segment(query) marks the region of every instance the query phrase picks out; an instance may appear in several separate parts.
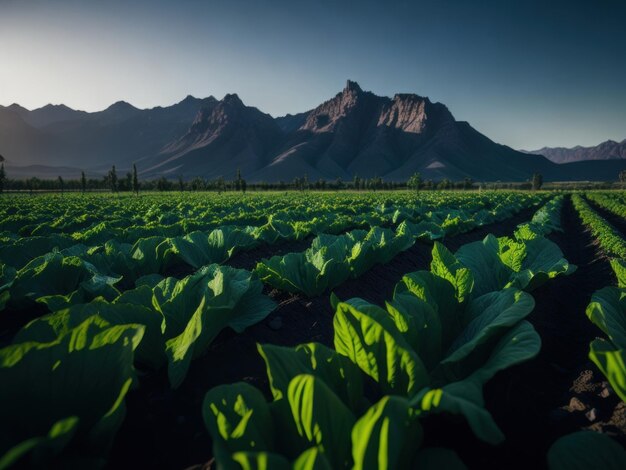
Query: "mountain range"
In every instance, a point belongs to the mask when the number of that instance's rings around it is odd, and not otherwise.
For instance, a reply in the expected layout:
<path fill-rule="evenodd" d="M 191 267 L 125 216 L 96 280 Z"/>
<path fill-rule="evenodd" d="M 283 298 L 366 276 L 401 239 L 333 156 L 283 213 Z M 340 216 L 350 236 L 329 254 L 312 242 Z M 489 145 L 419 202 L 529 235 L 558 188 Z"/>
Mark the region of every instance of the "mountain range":
<path fill-rule="evenodd" d="M 579 161 L 598 160 L 603 160 L 626 159 L 626 138 L 620 142 L 608 140 L 597 145 L 588 147 L 578 146 L 571 148 L 558 147 L 554 148 L 545 147 L 538 150 L 528 151 L 526 153 L 541 155 L 556 163 L 567 163 Z"/>
<path fill-rule="evenodd" d="M 614 180 L 620 170 L 626 169 L 626 160 L 591 161 L 557 164 L 540 155 L 520 152 L 494 142 L 471 127 L 467 122 L 457 121 L 445 105 L 414 94 L 397 94 L 391 98 L 363 91 L 356 82 L 348 81 L 344 89 L 326 102 L 307 112 L 275 118 L 254 107 L 246 106 L 236 94 L 228 94 L 221 100 L 211 97 L 200 99 L 189 96 L 175 105 L 141 110 L 121 100 L 102 111 L 90 113 L 74 110 L 63 105 L 50 105 L 31 111 L 16 104 L 0 108 L 0 155 L 4 156 L 9 177 L 44 176 L 76 177 L 82 169 L 91 175 L 102 175 L 114 164 L 123 172 L 136 163 L 142 178 L 170 177 L 233 178 L 238 168 L 248 181 L 287 181 L 306 175 L 309 180 L 380 176 L 388 180 L 404 181 L 415 172 L 420 172 L 424 178 L 457 180 L 468 177 L 481 181 L 526 181 L 535 172 L 543 173 L 545 180 Z"/>

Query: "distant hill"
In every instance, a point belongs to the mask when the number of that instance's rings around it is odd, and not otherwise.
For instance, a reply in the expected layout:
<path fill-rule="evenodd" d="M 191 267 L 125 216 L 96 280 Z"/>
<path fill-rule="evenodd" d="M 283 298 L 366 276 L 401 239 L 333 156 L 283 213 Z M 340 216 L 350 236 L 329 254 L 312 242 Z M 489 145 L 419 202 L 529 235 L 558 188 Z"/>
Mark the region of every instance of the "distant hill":
<path fill-rule="evenodd" d="M 608 140 L 595 146 L 587 147 L 578 146 L 571 148 L 558 147 L 554 148 L 545 147 L 541 149 L 532 151 L 524 151 L 527 153 L 541 155 L 556 163 L 568 163 L 580 161 L 599 160 L 607 160 L 626 159 L 626 138 L 620 142 Z"/>
<path fill-rule="evenodd" d="M 469 177 L 478 181 L 526 181 L 535 172 L 542 172 L 546 181 L 597 180 L 615 179 L 619 171 L 626 168 L 626 160 L 589 162 L 585 165 L 572 164 L 558 165 L 541 156 L 520 152 L 494 142 L 474 129 L 466 122 L 456 121 L 446 106 L 414 94 L 397 94 L 392 97 L 382 97 L 361 89 L 357 83 L 348 81 L 343 90 L 314 109 L 302 113 L 275 118 L 243 103 L 236 94 L 228 94 L 221 100 L 211 97 L 200 99 L 189 96 L 175 105 L 142 110 L 121 101 L 100 112 L 90 113 L 52 105 L 31 111 L 16 105 L 0 108 L 0 152 L 6 159 L 8 174 L 46 176 L 62 168 L 65 175 L 83 169 L 92 174 L 103 174 L 113 163 L 123 172 L 136 162 L 142 177 L 233 178 L 238 167 L 248 181 L 288 181 L 306 174 L 309 180 L 381 176 L 388 180 L 405 181 L 413 172 L 420 172 L 424 178 L 457 180 Z"/>

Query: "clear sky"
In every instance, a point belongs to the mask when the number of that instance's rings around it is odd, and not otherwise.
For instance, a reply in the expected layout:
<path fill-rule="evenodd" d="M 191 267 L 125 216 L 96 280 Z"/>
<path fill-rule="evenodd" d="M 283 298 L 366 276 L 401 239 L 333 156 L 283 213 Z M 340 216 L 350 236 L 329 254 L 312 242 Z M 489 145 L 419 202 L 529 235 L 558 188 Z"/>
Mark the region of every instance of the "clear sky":
<path fill-rule="evenodd" d="M 121 99 L 141 108 L 176 103 L 189 94 L 199 97 L 237 92 L 243 101 L 275 116 L 308 110 L 341 90 L 347 78 L 358 81 L 362 88 L 383 95 L 410 91 L 446 104 L 458 120 L 465 120 L 497 142 L 524 149 L 552 146 L 594 145 L 609 138 L 620 141 L 626 137 L 626 0 L 565 1 L 461 0 L 398 1 L 290 0 L 143 1 L 37 0 L 0 0 L 0 104 L 18 103 L 30 109 L 54 102 L 89 111 L 100 110 Z"/>

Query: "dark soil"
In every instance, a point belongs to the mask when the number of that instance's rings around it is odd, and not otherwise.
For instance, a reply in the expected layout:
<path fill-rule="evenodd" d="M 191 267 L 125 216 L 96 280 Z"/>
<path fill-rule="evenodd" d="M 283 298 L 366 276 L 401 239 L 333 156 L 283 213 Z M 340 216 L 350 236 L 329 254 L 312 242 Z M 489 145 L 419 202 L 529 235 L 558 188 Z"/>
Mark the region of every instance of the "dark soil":
<path fill-rule="evenodd" d="M 542 349 L 535 359 L 500 373 L 487 384 L 484 391 L 486 406 L 506 436 L 506 442 L 495 448 L 482 443 L 467 434 L 467 427 L 463 422 L 458 426 L 459 432 L 451 436 L 451 431 L 456 428 L 438 419 L 436 426 L 428 436 L 434 442 L 455 440 L 458 454 L 470 468 L 540 469 L 546 467 L 546 455 L 551 444 L 561 436 L 584 429 L 606 432 L 626 445 L 626 406 L 615 394 L 588 357 L 589 342 L 602 333 L 586 318 L 585 311 L 592 295 L 596 290 L 615 283 L 615 279 L 607 259 L 590 233 L 582 224 L 571 202 L 568 198 L 563 209 L 562 219 L 563 233 L 556 233 L 549 237 L 562 249 L 566 259 L 579 267 L 571 276 L 555 278 L 532 293 L 536 301 L 536 307 L 528 319 L 532 323 L 542 339 Z"/>
<path fill-rule="evenodd" d="M 312 235 L 302 240 L 294 241 L 290 241 L 274 244 L 264 244 L 251 250 L 235 253 L 232 258 L 224 263 L 235 268 L 252 270 L 256 267 L 257 263 L 263 259 L 268 259 L 274 256 L 281 256 L 290 253 L 303 251 L 310 247 L 311 243 L 315 237 Z"/>
<path fill-rule="evenodd" d="M 201 406 L 204 395 L 210 389 L 218 385 L 244 381 L 256 386 L 271 399 L 264 363 L 257 351 L 256 343 L 290 346 L 313 341 L 332 346 L 333 341 L 332 312 L 328 293 L 313 299 L 273 290 L 265 291 L 280 305 L 264 322 L 252 326 L 240 335 L 226 329 L 219 335 L 206 355 L 193 362 L 187 377 L 178 390 L 171 390 L 165 373 L 143 376 L 140 387 L 127 395 L 127 416 L 118 434 L 109 462 L 109 468 L 182 468 L 207 461 L 212 454 L 211 441 L 202 421 Z M 342 299 L 361 297 L 373 303 L 382 304 L 392 296 L 394 285 L 407 273 L 429 267 L 432 244 L 418 242 L 410 249 L 398 255 L 388 264 L 374 267 L 358 279 L 346 282 L 333 291 Z M 503 222 L 480 228 L 445 240 L 445 245 L 454 250 L 466 243 L 483 239 L 489 232 L 499 236 L 511 234 L 518 224 L 528 221 L 535 210 L 530 208 Z M 233 260 L 238 268 L 268 255 L 260 249 L 240 254 L 243 258 Z M 274 246 L 270 253 L 277 254 Z"/>

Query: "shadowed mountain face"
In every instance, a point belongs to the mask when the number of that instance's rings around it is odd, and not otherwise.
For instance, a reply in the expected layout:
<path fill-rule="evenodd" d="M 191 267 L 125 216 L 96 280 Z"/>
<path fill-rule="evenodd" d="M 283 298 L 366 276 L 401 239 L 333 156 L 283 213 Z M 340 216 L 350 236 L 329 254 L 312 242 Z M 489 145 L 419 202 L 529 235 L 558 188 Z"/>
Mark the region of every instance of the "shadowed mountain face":
<path fill-rule="evenodd" d="M 361 89 L 357 83 L 348 81 L 342 92 L 308 112 L 276 118 L 246 105 L 233 93 L 220 100 L 211 97 L 204 99 L 190 97 L 170 107 L 140 110 L 125 102 L 118 102 L 101 112 L 86 113 L 61 106 L 48 106 L 32 112 L 15 105 L 0 109 L 0 153 L 6 157 L 8 166 L 29 165 L 82 168 L 92 172 L 105 171 L 114 163 L 123 171 L 136 162 L 143 177 L 176 177 L 233 178 L 238 167 L 248 181 L 288 181 L 307 174 L 308 180 L 380 176 L 402 182 L 415 172 L 420 172 L 424 178 L 441 179 L 445 177 L 457 180 L 467 177 L 487 181 L 525 181 L 535 172 L 543 172 L 545 180 L 614 179 L 619 170 L 626 168 L 626 161 L 594 162 L 590 165 L 556 165 L 542 156 L 530 155 L 493 142 L 466 123 L 456 121 L 446 106 L 413 94 L 397 94 L 393 98 L 377 96 Z M 18 173 L 25 174 L 29 170 L 22 168 Z"/>
<path fill-rule="evenodd" d="M 610 140 L 601 143 L 596 146 L 588 147 L 577 146 L 572 148 L 562 148 L 564 147 L 551 148 L 545 147 L 541 149 L 533 151 L 529 151 L 526 153 L 541 155 L 556 163 L 567 163 L 580 161 L 599 160 L 626 159 L 626 139 L 621 142 Z"/>

